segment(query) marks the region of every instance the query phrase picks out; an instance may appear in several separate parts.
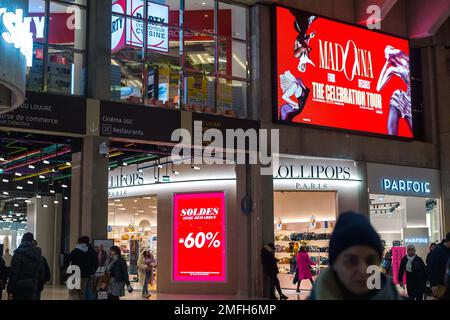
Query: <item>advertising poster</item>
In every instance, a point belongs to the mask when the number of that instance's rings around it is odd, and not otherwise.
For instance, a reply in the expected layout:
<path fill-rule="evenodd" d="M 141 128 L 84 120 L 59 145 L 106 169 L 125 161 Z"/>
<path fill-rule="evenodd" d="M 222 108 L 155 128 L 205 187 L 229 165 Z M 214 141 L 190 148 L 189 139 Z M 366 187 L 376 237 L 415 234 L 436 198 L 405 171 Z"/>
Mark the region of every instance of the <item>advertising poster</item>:
<path fill-rule="evenodd" d="M 169 27 L 163 24 L 169 24 L 169 6 L 150 2 L 148 2 L 148 21 L 149 19 L 148 29 L 147 48 L 156 51 L 165 52 L 169 51 Z M 142 48 L 143 44 L 144 23 L 140 20 L 127 19 L 126 38 L 126 45 Z M 141 18 L 144 16 L 144 4 L 143 0 L 127 0 L 127 14 L 134 17 Z"/>
<path fill-rule="evenodd" d="M 298 123 L 370 133 L 408 138 L 413 138 L 412 125 L 411 88 L 409 56 L 409 42 L 406 40 L 319 17 L 302 11 L 277 7 L 276 13 L 277 91 L 277 120 L 285 122 Z"/>
<path fill-rule="evenodd" d="M 187 92 L 188 103 L 191 105 L 199 105 L 203 106 L 206 105 L 207 93 L 207 80 L 202 77 L 194 77 L 190 76 L 192 77 L 186 77 L 187 81 L 187 88 L 188 94 Z"/>
<path fill-rule="evenodd" d="M 125 14 L 126 6 L 126 0 L 115 0 L 112 4 L 112 10 L 113 14 L 112 18 L 111 37 L 111 44 L 112 54 L 124 48 L 125 46 L 125 23 L 126 25 L 125 18 L 118 15 L 114 15 L 115 13 L 120 14 Z"/>
<path fill-rule="evenodd" d="M 173 280 L 184 282 L 226 282 L 226 219 L 225 196 L 224 192 L 207 193 L 174 194 L 173 221 L 173 244 L 174 248 L 173 273 Z"/>

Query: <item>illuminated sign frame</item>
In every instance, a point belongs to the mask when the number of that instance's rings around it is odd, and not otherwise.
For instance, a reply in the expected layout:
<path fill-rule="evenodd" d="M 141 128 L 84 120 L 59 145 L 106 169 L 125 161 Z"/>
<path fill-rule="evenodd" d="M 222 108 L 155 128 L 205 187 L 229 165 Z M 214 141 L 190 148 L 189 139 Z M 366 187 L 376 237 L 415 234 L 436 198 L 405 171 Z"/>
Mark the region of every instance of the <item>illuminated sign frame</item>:
<path fill-rule="evenodd" d="M 228 218 L 226 201 L 227 195 L 225 191 L 213 191 L 209 192 L 179 193 L 173 193 L 173 229 L 172 246 L 173 250 L 172 273 L 172 280 L 175 282 L 182 282 L 187 283 L 191 282 L 200 283 L 223 283 L 227 282 L 228 275 L 227 260 L 227 218 Z M 180 201 L 187 200 L 195 201 L 196 205 L 203 199 L 207 199 L 213 198 L 219 199 L 220 203 L 219 215 L 221 215 L 220 226 L 215 226 L 218 231 L 215 230 L 211 233 L 220 232 L 223 234 L 217 239 L 220 239 L 220 246 L 211 248 L 212 243 L 204 245 L 211 250 L 215 249 L 220 250 L 215 256 L 220 256 L 220 261 L 215 267 L 220 269 L 220 275 L 207 274 L 217 272 L 217 270 L 211 270 L 205 271 L 195 270 L 183 271 L 179 264 L 187 259 L 180 259 L 180 251 L 179 247 L 186 242 L 189 236 L 185 238 L 180 238 L 179 221 L 179 216 L 178 211 L 183 212 L 180 209 Z M 206 252 L 201 252 L 196 254 L 189 252 L 190 259 L 197 261 L 200 264 L 205 265 L 207 261 L 215 261 L 213 254 Z M 206 241 L 217 241 L 215 236 L 210 240 L 207 234 L 212 232 L 196 226 L 198 230 L 204 230 Z M 196 242 L 198 233 L 192 235 Z M 205 246 L 195 249 L 204 251 Z M 202 220 L 193 218 L 194 224 L 196 220 Z M 206 220 L 209 225 L 213 223 Z M 194 260 L 197 258 L 203 258 L 200 260 Z M 199 206 L 199 210 L 204 209 Z M 182 271 L 186 275 L 181 275 Z M 193 248 L 185 250 L 193 250 Z"/>
<path fill-rule="evenodd" d="M 371 34 L 386 36 L 395 38 L 400 41 L 403 40 L 407 42 L 408 51 L 410 57 L 410 50 L 409 39 L 401 36 L 391 34 L 377 30 L 370 30 L 362 26 L 341 21 L 306 11 L 292 8 L 282 5 L 274 4 L 272 7 L 272 15 L 271 19 L 272 23 L 272 54 L 276 58 L 272 60 L 272 68 L 273 72 L 272 83 L 273 118 L 273 122 L 285 125 L 289 125 L 296 126 L 331 130 L 339 132 L 351 133 L 369 136 L 381 137 L 398 140 L 414 140 L 414 119 L 411 117 L 412 126 L 409 135 L 400 134 L 400 130 L 397 135 L 389 134 L 387 129 L 385 134 L 381 126 L 375 130 L 370 130 L 360 126 L 355 126 L 350 122 L 334 122 L 330 120 L 329 122 L 325 123 L 307 117 L 309 121 L 301 121 L 283 120 L 281 117 L 281 97 L 279 93 L 281 89 L 280 79 L 279 60 L 278 56 L 279 54 L 278 42 L 281 38 L 277 35 L 281 34 L 277 28 L 277 13 L 278 9 L 282 9 L 291 10 L 309 17 L 314 16 L 318 19 L 326 20 L 329 22 L 342 24 L 346 28 L 351 27 L 366 31 L 368 36 Z M 307 94 L 303 106 L 307 103 L 310 110 L 322 102 L 312 102 L 313 87 L 311 83 Z M 358 81 L 362 78 L 360 76 L 359 79 L 353 79 L 352 85 L 363 90 L 367 90 L 367 81 Z M 314 62 L 308 58 L 304 64 L 306 69 L 313 67 Z M 348 109 L 343 112 L 339 111 L 339 116 L 346 116 L 350 113 L 353 113 L 353 109 Z M 375 92 L 375 87 L 377 87 L 377 79 L 373 79 L 371 85 L 374 89 L 371 90 Z M 383 104 L 384 115 L 388 114 L 386 105 L 390 102 L 385 101 Z M 319 116 L 325 114 L 324 107 L 321 105 L 321 110 L 317 111 Z M 414 103 L 412 94 L 410 95 L 411 103 L 411 115 L 412 113 L 412 107 Z M 345 108 L 349 106 L 343 103 L 343 106 L 337 105 L 332 108 L 338 107 Z M 316 33 L 311 39 L 316 42 L 318 37 Z M 341 87 L 339 83 L 332 83 L 336 88 Z M 313 23 L 308 32 L 314 32 Z M 410 79 L 411 93 L 413 90 L 413 84 Z M 294 74 L 296 70 L 297 66 L 296 64 L 292 69 Z M 373 118 L 374 114 L 370 117 L 366 118 L 368 122 Z M 409 64 L 408 70 L 411 75 L 411 64 Z M 403 132 L 405 131 L 403 122 L 401 125 Z M 302 108 L 302 104 L 299 99 L 300 110 Z M 338 111 L 334 111 L 329 113 L 334 115 Z M 334 81 L 320 78 L 323 81 Z M 328 69 L 327 73 L 332 73 L 334 72 Z M 319 66 L 317 61 L 314 66 Z M 305 40 L 310 36 L 307 34 Z M 294 41 L 292 44 L 292 48 L 294 48 Z M 376 75 L 378 78 L 378 69 Z M 300 69 L 301 61 L 298 68 Z M 310 74 L 308 77 L 313 78 Z M 291 79 L 299 77 L 295 76 Z M 350 72 L 348 75 L 351 76 Z"/>
<path fill-rule="evenodd" d="M 407 179 L 393 179 L 383 178 L 381 184 L 382 182 L 382 190 L 389 192 L 412 192 L 418 194 L 430 194 L 431 192 L 430 187 L 431 183 L 427 181 L 422 181 Z"/>
<path fill-rule="evenodd" d="M 15 12 L 10 12 L 5 8 L 0 8 L 0 22 L 6 30 L 2 33 L 1 37 L 5 43 L 12 45 L 17 49 L 19 49 L 22 54 L 25 58 L 27 67 L 31 67 L 33 59 L 33 35 L 30 30 L 30 25 L 33 18 L 31 17 L 24 17 L 24 11 L 21 9 L 16 9 Z"/>

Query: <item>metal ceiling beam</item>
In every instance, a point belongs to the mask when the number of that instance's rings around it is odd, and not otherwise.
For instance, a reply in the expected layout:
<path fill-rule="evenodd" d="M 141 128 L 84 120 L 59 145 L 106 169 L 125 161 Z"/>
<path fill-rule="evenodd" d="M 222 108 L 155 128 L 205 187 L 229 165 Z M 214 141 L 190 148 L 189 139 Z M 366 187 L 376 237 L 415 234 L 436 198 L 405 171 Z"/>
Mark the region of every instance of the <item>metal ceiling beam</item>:
<path fill-rule="evenodd" d="M 450 0 L 434 0 L 430 1 L 416 0 L 408 0 L 407 15 L 407 22 L 408 34 L 410 38 L 415 38 L 415 39 L 428 37 L 434 35 L 442 25 L 450 16 Z"/>

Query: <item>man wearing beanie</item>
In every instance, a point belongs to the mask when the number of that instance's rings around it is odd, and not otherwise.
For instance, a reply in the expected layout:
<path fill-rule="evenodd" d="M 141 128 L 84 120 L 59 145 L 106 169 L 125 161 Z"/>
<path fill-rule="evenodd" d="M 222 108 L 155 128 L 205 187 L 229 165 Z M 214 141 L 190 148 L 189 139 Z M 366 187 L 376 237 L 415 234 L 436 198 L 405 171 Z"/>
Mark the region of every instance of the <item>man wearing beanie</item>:
<path fill-rule="evenodd" d="M 8 285 L 7 290 L 10 297 L 14 300 L 35 300 L 38 287 L 38 280 L 42 271 L 42 267 L 41 250 L 35 246 L 33 244 L 34 237 L 32 233 L 24 233 L 20 246 L 15 250 L 11 262 Z"/>
<path fill-rule="evenodd" d="M 329 247 L 329 259 L 330 267 L 322 272 L 317 279 L 310 297 L 311 300 L 396 300 L 401 299 L 393 284 L 380 271 L 381 283 L 381 288 L 377 289 L 369 289 L 368 280 L 371 273 L 367 272 L 368 267 L 373 265 L 380 266 L 383 250 L 381 239 L 372 226 L 367 218 L 361 214 L 350 212 L 345 212 L 340 215 L 338 219 L 334 230 L 331 236 Z"/>

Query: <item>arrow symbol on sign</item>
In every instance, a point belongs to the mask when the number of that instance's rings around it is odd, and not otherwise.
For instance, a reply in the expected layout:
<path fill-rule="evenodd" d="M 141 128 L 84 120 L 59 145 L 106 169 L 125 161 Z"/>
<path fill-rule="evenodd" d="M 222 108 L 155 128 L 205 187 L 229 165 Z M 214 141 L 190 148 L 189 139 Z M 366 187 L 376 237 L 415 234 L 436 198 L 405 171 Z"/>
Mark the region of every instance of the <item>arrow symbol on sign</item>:
<path fill-rule="evenodd" d="M 95 126 L 95 122 L 93 121 L 91 125 L 90 124 L 89 128 L 92 133 L 94 133 L 98 131 L 98 127 Z"/>

